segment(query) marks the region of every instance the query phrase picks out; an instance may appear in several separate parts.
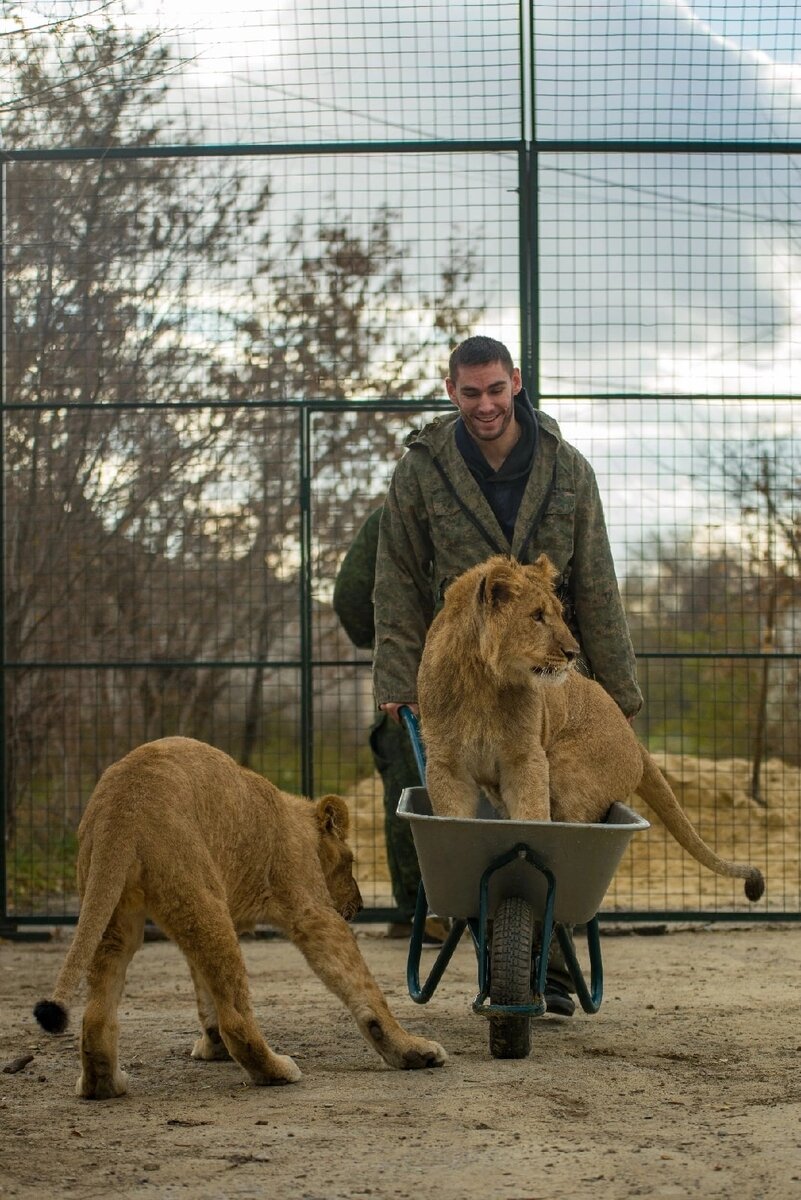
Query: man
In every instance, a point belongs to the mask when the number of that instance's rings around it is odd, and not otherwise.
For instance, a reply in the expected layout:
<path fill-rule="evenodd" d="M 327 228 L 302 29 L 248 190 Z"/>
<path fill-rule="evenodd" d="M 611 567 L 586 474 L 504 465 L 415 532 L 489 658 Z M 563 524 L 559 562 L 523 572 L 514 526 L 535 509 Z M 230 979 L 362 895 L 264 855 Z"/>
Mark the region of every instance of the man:
<path fill-rule="evenodd" d="M 558 587 L 567 620 L 582 648 L 582 668 L 605 688 L 630 720 L 640 710 L 642 699 L 636 676 L 634 654 L 616 579 L 600 496 L 591 466 L 562 436 L 556 421 L 531 406 L 507 347 L 490 337 L 475 336 L 461 343 L 451 354 L 446 390 L 458 413 L 441 417 L 406 438 L 407 451 L 395 469 L 381 517 L 376 565 L 374 687 L 378 708 L 396 721 L 402 704 L 416 710 L 416 677 L 427 629 L 449 583 L 469 568 L 500 552 L 528 564 L 545 552 L 560 572 Z M 569 996 L 558 999 L 569 978 L 555 969 L 553 1004 L 548 1008 L 569 1015 L 574 1005 Z"/>
<path fill-rule="evenodd" d="M 420 784 L 419 773 L 409 737 L 403 727 L 390 719 L 387 713 L 380 713 L 370 730 L 369 740 L 375 766 L 382 778 L 385 815 L 385 842 L 393 896 L 400 919 L 390 925 L 389 937 L 409 937 L 416 905 L 420 871 L 409 822 L 398 817 L 396 810 L 403 788 Z M 362 524 L 340 566 L 334 585 L 333 606 L 348 637 L 359 648 L 373 648 L 374 641 L 373 591 L 381 509 L 376 509 Z M 443 923 L 435 918 L 428 918 L 423 935 L 423 945 L 437 945 L 443 943 L 447 930 Z"/>
<path fill-rule="evenodd" d="M 394 899 L 398 908 L 402 924 L 410 923 L 414 914 L 420 874 L 409 822 L 398 819 L 396 811 L 402 788 L 419 784 L 419 775 L 409 739 L 403 727 L 391 721 L 386 713 L 381 713 L 370 731 L 370 744 L 375 764 L 382 777 L 384 788 L 386 850 Z M 373 590 L 381 508 L 369 516 L 358 531 L 339 569 L 334 586 L 333 606 L 348 637 L 359 648 L 373 648 L 374 642 Z"/>

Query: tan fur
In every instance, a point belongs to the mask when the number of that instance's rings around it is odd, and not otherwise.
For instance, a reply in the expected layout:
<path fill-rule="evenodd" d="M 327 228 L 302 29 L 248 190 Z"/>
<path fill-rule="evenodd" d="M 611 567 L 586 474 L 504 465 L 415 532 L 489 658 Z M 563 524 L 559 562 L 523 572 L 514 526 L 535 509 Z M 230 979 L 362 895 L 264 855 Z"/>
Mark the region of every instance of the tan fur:
<path fill-rule="evenodd" d="M 698 836 L 650 755 L 639 743 L 623 714 L 604 689 L 572 668 L 579 649 L 566 624 L 552 584 L 557 573 L 545 555 L 528 567 L 500 555 L 466 572 L 447 589 L 444 606 L 429 629 L 418 677 L 421 729 L 427 752 L 427 785 L 434 813 L 443 816 L 475 816 L 480 790 L 484 789 L 502 814 L 516 820 L 601 822 L 613 801 L 625 801 L 636 792 L 654 809 L 676 840 L 703 865 L 720 874 L 745 879 L 748 899 L 758 899 L 765 887 L 758 869 L 720 859 Z"/>
<path fill-rule="evenodd" d="M 147 914 L 176 942 L 188 960 L 196 992 L 201 1031 L 192 1057 L 208 1060 L 234 1058 L 256 1084 L 292 1083 L 301 1075 L 291 1058 L 272 1052 L 255 1023 L 237 934 L 265 921 L 283 931 L 298 946 L 315 972 L 350 1010 L 367 1042 L 394 1068 L 441 1066 L 446 1056 L 438 1044 L 406 1033 L 392 1016 L 346 922 L 362 908 L 347 841 L 348 809 L 341 797 L 328 796 L 317 803 L 283 792 L 211 745 L 176 736 L 140 746 L 104 772 L 88 804 L 79 829 L 78 879 L 82 902 L 76 934 L 59 975 L 52 1000 L 38 1003 L 35 1012 L 43 1026 L 56 1033 L 67 1024 L 66 1002 L 85 973 L 89 984 L 81 1038 L 82 1072 L 76 1089 L 81 1097 L 101 1099 L 122 1095 L 127 1087 L 117 1056 L 117 1011 L 128 963 L 141 944 Z"/>

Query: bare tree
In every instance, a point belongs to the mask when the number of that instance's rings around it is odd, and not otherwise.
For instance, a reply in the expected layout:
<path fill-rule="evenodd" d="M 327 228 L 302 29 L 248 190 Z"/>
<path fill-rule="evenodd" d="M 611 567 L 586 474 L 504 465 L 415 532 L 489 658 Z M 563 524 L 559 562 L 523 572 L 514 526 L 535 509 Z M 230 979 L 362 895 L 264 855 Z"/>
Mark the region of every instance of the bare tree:
<path fill-rule="evenodd" d="M 261 400 L 415 394 L 425 360 L 466 330 L 480 307 L 469 299 L 475 258 L 470 250 L 453 249 L 429 294 L 412 294 L 392 212 L 381 210 L 363 226 L 344 216 L 310 227 L 301 221 L 279 256 L 269 238 L 270 183 L 252 189 L 236 162 L 144 157 L 10 163 L 7 168 L 5 447 L 6 503 L 6 655 L 8 660 L 6 786 L 12 812 L 22 779 L 46 772 L 45 753 L 71 757 L 83 730 L 90 728 L 98 766 L 130 742 L 175 730 L 211 737 L 219 718 L 214 707 L 231 684 L 230 673 L 202 663 L 257 660 L 285 636 L 299 527 L 297 413 L 264 408 Z M 189 137 L 168 124 L 164 93 L 178 64 L 157 35 L 116 29 L 101 3 L 87 20 L 20 29 L 7 48 L 13 83 L 5 107 L 7 148 L 148 146 Z M 337 513 L 354 491 L 366 510 L 376 497 L 372 455 L 389 456 L 389 428 L 354 411 L 319 429 L 317 470 L 320 571 L 331 571 L 339 551 Z M 251 753 L 265 699 L 257 667 L 240 714 L 246 755 Z M 91 689 L 85 672 L 48 665 L 98 663 Z M 356 472 L 343 488 L 342 464 L 356 460 Z"/>
<path fill-rule="evenodd" d="M 280 256 L 273 255 L 269 233 L 262 238 L 263 258 L 251 281 L 245 317 L 240 320 L 244 366 L 215 377 L 229 395 L 245 404 L 254 397 L 274 401 L 300 399 L 430 398 L 419 382 L 431 369 L 432 355 L 440 363 L 452 341 L 466 336 L 482 309 L 470 296 L 476 260 L 472 250 L 451 248 L 435 289 L 423 293 L 408 280 L 408 248 L 395 238 L 392 210 L 380 209 L 363 229 L 347 217 L 323 221 L 310 230 L 300 217 Z M 316 570 L 319 577 L 331 579 L 342 550 L 336 516 L 346 504 L 360 521 L 382 498 L 381 474 L 374 464 L 393 461 L 400 417 L 381 417 L 355 408 L 318 421 L 314 433 L 315 512 Z M 276 525 L 287 545 L 298 544 L 300 534 L 298 434 L 297 421 L 277 417 L 272 420 L 269 457 L 257 438 L 251 444 L 261 448 L 247 473 L 260 491 L 250 557 L 264 561 L 263 589 L 250 618 L 261 660 L 275 637 L 276 596 L 285 588 L 283 558 L 274 556 Z M 258 667 L 249 690 L 241 757 L 250 761 L 264 704 L 263 669 Z"/>
<path fill-rule="evenodd" d="M 769 441 L 756 439 L 744 443 L 734 455 L 730 453 L 721 461 L 721 470 L 727 493 L 735 500 L 741 519 L 749 569 L 759 579 L 758 606 L 761 623 L 760 648 L 765 656 L 760 663 L 760 684 L 752 747 L 751 796 L 762 804 L 761 777 L 764 760 L 770 748 L 769 731 L 769 708 L 771 693 L 771 657 L 777 649 L 777 626 L 783 610 L 801 603 L 801 472 L 794 441 Z"/>
<path fill-rule="evenodd" d="M 656 744 L 679 744 L 694 751 L 750 756 L 752 798 L 762 803 L 761 778 L 766 757 L 773 753 L 798 762 L 798 665 L 772 659 L 776 649 L 798 650 L 796 614 L 801 610 L 801 522 L 799 460 L 792 440 L 766 439 L 731 443 L 710 458 L 706 476 L 720 481 L 719 494 L 727 499 L 727 539 L 722 546 L 722 528 L 700 527 L 685 535 L 654 540 L 643 547 L 641 567 L 630 572 L 625 582 L 626 605 L 637 652 L 655 655 L 648 660 L 646 718 Z M 687 651 L 687 661 L 658 657 L 660 651 Z M 692 659 L 697 651 L 720 653 L 718 660 Z"/>
<path fill-rule="evenodd" d="M 237 172 L 228 169 L 211 200 L 192 184 L 198 174 L 192 161 L 105 160 L 69 162 L 13 162 L 7 167 L 6 268 L 7 348 L 4 399 L 12 407 L 5 416 L 6 526 L 6 656 L 13 663 L 141 657 L 146 589 L 166 591 L 165 545 L 174 550 L 182 515 L 202 493 L 214 471 L 213 450 L 234 423 L 231 414 L 214 423 L 188 419 L 175 404 L 196 398 L 208 376 L 208 354 L 190 337 L 197 266 L 230 262 L 245 212 Z M 5 106 L 7 147 L 147 145 L 167 132 L 156 112 L 172 60 L 154 36 L 119 32 L 105 19 L 22 32 L 7 48 L 14 84 Z M 82 715 L 77 674 L 23 664 L 11 670 L 7 709 L 7 795 L 16 796 L 17 761 L 24 743 L 29 771 L 37 768 L 31 745 L 69 740 Z"/>

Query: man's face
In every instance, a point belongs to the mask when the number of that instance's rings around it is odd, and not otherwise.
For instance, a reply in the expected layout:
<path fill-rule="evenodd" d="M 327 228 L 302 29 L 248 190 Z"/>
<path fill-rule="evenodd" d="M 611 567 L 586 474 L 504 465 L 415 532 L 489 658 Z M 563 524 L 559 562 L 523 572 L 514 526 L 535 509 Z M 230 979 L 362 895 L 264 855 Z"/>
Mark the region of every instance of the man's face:
<path fill-rule="evenodd" d="M 515 368 L 510 376 L 499 361 L 479 366 L 459 368 L 456 379 L 447 378 L 445 382 L 449 397 L 459 410 L 468 432 L 478 441 L 493 441 L 503 436 L 514 418 L 514 398 L 523 387 L 519 370 Z"/>

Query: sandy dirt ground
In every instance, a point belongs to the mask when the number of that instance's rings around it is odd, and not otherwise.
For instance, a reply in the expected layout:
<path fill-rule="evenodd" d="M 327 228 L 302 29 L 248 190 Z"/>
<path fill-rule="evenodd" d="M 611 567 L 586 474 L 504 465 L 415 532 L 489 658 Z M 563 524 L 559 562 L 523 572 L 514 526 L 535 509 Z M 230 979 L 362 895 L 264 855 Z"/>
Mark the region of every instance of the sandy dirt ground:
<path fill-rule="evenodd" d="M 253 1089 L 233 1063 L 200 1063 L 188 1058 L 195 1028 L 190 978 L 178 951 L 168 942 L 147 942 L 130 968 L 121 1014 L 121 1059 L 131 1078 L 128 1097 L 103 1103 L 76 1100 L 78 999 L 70 1031 L 54 1039 L 40 1032 L 30 1013 L 35 1000 L 49 991 L 69 937 L 46 944 L 0 943 L 0 1197 L 268 1197 L 325 1200 L 341 1197 L 501 1197 L 516 1200 L 562 1197 L 687 1197 L 790 1200 L 801 1195 L 801 951 L 797 927 L 717 926 L 707 930 L 603 937 L 606 995 L 598 1015 L 536 1019 L 532 1055 L 523 1061 L 497 1061 L 488 1056 L 486 1021 L 469 1011 L 477 981 L 472 945 L 463 942 L 429 1005 L 414 1006 L 404 986 L 406 945 L 379 936 L 380 928 L 358 927 L 359 944 L 398 1017 L 409 1029 L 440 1040 L 450 1055 L 443 1070 L 407 1073 L 391 1071 L 362 1041 L 349 1015 L 313 976 L 294 947 L 279 938 L 243 941 L 258 1017 L 274 1048 L 292 1055 L 305 1073 L 298 1085 Z M 14 1059 L 30 1055 L 32 1060 L 15 1072 L 4 1070 Z"/>

